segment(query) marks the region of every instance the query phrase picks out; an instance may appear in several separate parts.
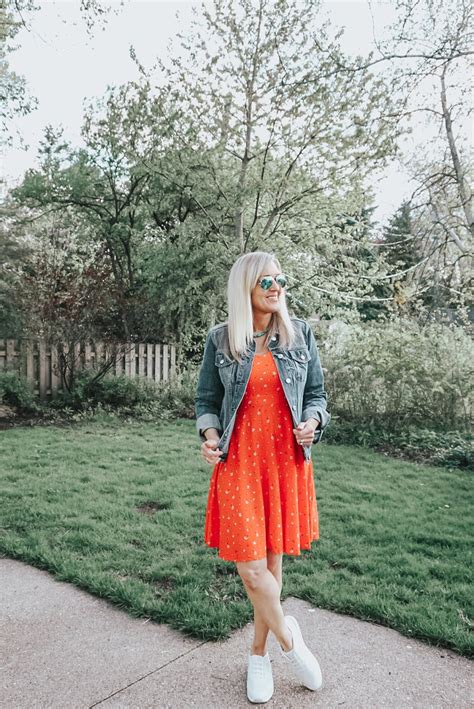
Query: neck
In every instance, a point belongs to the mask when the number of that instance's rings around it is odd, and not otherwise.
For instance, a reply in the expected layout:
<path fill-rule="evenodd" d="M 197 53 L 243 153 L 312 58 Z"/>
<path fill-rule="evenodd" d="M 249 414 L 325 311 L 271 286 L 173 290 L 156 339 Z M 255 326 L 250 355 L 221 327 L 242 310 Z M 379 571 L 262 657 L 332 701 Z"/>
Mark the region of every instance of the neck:
<path fill-rule="evenodd" d="M 253 315 L 253 328 L 254 332 L 259 332 L 265 330 L 269 327 L 271 321 L 272 315 L 271 313 L 267 314 L 265 313 L 260 314 L 255 312 Z"/>

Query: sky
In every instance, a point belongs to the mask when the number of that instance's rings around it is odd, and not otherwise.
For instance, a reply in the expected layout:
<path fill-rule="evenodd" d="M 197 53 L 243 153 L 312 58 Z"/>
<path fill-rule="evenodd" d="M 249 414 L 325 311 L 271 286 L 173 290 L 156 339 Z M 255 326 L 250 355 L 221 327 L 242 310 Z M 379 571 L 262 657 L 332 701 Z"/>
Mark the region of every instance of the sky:
<path fill-rule="evenodd" d="M 38 108 L 28 116 L 16 118 L 14 127 L 25 140 L 26 149 L 16 146 L 5 149 L 2 158 L 2 172 L 7 188 L 18 183 L 26 169 L 34 167 L 39 143 L 46 125 L 63 126 L 65 138 L 75 145 L 81 145 L 80 131 L 84 102 L 104 94 L 108 85 L 115 85 L 138 78 L 138 72 L 129 55 L 130 45 L 134 45 L 139 61 L 149 68 L 157 56 L 165 57 L 169 40 L 179 31 L 184 32 L 191 19 L 191 8 L 194 3 L 186 0 L 129 0 L 121 7 L 118 1 L 109 3 L 117 13 L 112 13 L 103 29 L 95 28 L 92 38 L 87 35 L 79 10 L 79 0 L 64 0 L 60 2 L 37 0 L 40 10 L 24 16 L 27 27 L 22 29 L 15 38 L 16 50 L 8 56 L 11 69 L 26 78 L 29 91 L 38 101 Z M 347 53 L 367 54 L 372 45 L 372 20 L 366 0 L 332 0 L 323 4 L 335 25 L 347 27 L 340 44 Z M 390 217 L 413 187 L 398 164 L 394 162 L 381 174 L 374 175 L 372 184 L 378 206 L 375 217 L 381 224 Z M 393 6 L 392 2 L 378 2 L 376 9 L 376 22 L 380 27 L 392 20 Z"/>

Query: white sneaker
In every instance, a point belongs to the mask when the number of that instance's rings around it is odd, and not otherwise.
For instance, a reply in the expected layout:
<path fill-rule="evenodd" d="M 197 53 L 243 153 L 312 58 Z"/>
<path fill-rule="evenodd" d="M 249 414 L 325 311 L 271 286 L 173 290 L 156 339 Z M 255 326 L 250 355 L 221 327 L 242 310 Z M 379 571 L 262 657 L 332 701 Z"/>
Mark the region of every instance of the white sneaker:
<path fill-rule="evenodd" d="M 292 616 L 285 616 L 286 623 L 292 634 L 293 640 L 293 646 L 291 650 L 286 653 L 279 644 L 281 653 L 290 665 L 294 673 L 304 686 L 313 691 L 322 687 L 322 676 L 320 667 L 318 662 L 305 643 L 297 620 Z"/>
<path fill-rule="evenodd" d="M 250 702 L 257 703 L 265 703 L 273 696 L 274 688 L 272 670 L 268 651 L 265 656 L 253 655 L 249 653 L 248 660 L 247 685 L 247 696 Z"/>

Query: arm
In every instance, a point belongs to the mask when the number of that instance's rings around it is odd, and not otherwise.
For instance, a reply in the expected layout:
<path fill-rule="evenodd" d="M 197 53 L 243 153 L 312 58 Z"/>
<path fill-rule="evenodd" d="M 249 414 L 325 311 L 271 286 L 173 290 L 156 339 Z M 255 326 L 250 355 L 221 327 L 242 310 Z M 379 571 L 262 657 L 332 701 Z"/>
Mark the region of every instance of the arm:
<path fill-rule="evenodd" d="M 215 429 L 219 437 L 222 430 L 221 422 L 219 418 L 221 406 L 224 394 L 224 388 L 215 365 L 215 346 L 209 331 L 206 340 L 204 350 L 203 358 L 200 369 L 195 400 L 196 426 L 201 441 L 205 441 L 211 432 L 207 430 L 207 436 L 203 434 L 206 429 Z"/>
<path fill-rule="evenodd" d="M 209 427 L 211 428 L 201 429 L 200 433 L 202 433 L 202 436 L 207 440 L 211 440 L 211 439 L 215 440 L 220 438 L 220 433 L 217 429 Z"/>
<path fill-rule="evenodd" d="M 319 353 L 313 333 L 309 325 L 306 323 L 306 341 L 310 355 L 310 359 L 308 363 L 308 373 L 303 398 L 303 402 L 302 421 L 306 421 L 312 418 L 319 422 L 319 427 L 315 430 L 314 441 L 316 443 L 320 440 L 325 429 L 329 423 L 331 416 L 327 410 L 327 396 L 324 387 L 324 377 L 320 361 Z"/>

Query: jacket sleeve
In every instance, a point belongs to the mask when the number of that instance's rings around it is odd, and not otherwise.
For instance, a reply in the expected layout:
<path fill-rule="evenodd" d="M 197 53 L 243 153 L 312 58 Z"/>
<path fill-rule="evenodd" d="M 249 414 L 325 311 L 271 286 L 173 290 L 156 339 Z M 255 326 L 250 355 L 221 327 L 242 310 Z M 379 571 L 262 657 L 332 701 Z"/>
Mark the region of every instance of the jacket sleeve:
<path fill-rule="evenodd" d="M 215 428 L 219 431 L 223 431 L 219 416 L 224 395 L 224 388 L 218 373 L 218 369 L 215 365 L 215 354 L 216 350 L 210 331 L 206 338 L 203 357 L 199 373 L 197 389 L 195 399 L 195 403 L 196 425 L 199 437 L 202 441 L 206 440 L 203 431 L 208 428 Z"/>
<path fill-rule="evenodd" d="M 308 363 L 308 373 L 303 398 L 302 422 L 312 417 L 320 421 L 320 425 L 315 431 L 313 442 L 316 443 L 320 441 L 325 430 L 330 421 L 331 416 L 327 409 L 327 396 L 324 386 L 324 377 L 321 365 L 319 353 L 314 336 L 310 326 L 306 322 L 306 341 L 310 355 L 310 359 Z"/>

